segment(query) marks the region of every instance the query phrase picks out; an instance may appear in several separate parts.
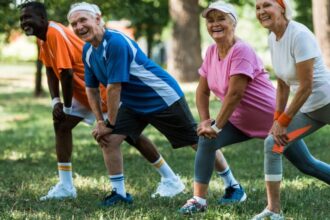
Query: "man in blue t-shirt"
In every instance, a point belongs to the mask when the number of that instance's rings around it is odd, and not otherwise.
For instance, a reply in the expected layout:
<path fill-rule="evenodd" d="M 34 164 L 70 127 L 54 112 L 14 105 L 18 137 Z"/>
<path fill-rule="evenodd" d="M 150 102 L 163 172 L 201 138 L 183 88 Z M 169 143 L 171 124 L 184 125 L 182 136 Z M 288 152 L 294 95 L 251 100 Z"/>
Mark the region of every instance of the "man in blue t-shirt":
<path fill-rule="evenodd" d="M 85 75 L 86 89 L 89 101 L 97 120 L 103 120 L 100 105 L 101 101 L 98 89 L 100 83 L 107 87 L 107 94 L 108 120 L 103 124 L 98 123 L 93 131 L 94 138 L 101 143 L 105 161 L 110 177 L 112 185 L 116 190 L 104 199 L 102 205 L 111 206 L 119 201 L 128 203 L 132 202 L 132 197 L 125 191 L 123 169 L 123 161 L 120 146 L 124 139 L 128 137 L 134 141 L 149 123 L 164 134 L 174 148 L 178 148 L 191 145 L 195 149 L 198 138 L 196 131 L 196 124 L 190 111 L 183 93 L 175 79 L 146 56 L 135 42 L 123 34 L 117 31 L 104 29 L 100 12 L 97 6 L 86 3 L 79 3 L 72 6 L 68 14 L 68 19 L 76 35 L 86 42 L 83 51 L 83 60 L 85 68 Z M 219 152 L 216 164 L 217 170 L 223 170 L 229 166 Z M 234 182 L 234 177 L 226 172 L 226 178 Z"/>

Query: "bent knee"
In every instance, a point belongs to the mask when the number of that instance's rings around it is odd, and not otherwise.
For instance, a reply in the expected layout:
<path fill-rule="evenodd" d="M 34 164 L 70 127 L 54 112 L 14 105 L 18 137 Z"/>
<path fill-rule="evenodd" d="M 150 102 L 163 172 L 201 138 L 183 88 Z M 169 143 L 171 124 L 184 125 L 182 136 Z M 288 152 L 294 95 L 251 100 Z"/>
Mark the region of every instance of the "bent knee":
<path fill-rule="evenodd" d="M 269 135 L 264 141 L 264 152 L 265 154 L 274 153 L 273 150 L 275 143 L 275 142 L 272 135 Z"/>
<path fill-rule="evenodd" d="M 65 121 L 57 121 L 53 123 L 54 125 L 55 131 L 61 133 L 71 132 L 72 128 L 73 129 L 72 125 L 64 120 Z"/>

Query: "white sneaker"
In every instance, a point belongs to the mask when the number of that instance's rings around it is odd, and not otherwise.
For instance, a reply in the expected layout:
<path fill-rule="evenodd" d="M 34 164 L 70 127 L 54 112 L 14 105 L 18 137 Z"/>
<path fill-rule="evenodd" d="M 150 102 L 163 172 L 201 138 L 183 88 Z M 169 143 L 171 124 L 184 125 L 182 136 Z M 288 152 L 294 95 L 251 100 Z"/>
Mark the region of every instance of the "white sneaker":
<path fill-rule="evenodd" d="M 175 179 L 165 178 L 161 178 L 161 182 L 158 185 L 156 192 L 151 195 L 152 198 L 154 198 L 158 196 L 163 197 L 173 197 L 178 194 L 182 192 L 185 188 L 185 186 L 180 179 L 181 178 L 177 175 Z"/>
<path fill-rule="evenodd" d="M 266 208 L 262 211 L 262 212 L 252 218 L 252 220 L 261 220 L 265 219 L 276 220 L 283 220 L 285 219 L 282 213 L 275 213 Z"/>
<path fill-rule="evenodd" d="M 54 199 L 59 199 L 76 198 L 77 196 L 76 190 L 74 186 L 73 186 L 70 188 L 65 187 L 61 182 L 58 183 L 50 189 L 47 195 L 41 197 L 40 200 L 43 201 Z"/>

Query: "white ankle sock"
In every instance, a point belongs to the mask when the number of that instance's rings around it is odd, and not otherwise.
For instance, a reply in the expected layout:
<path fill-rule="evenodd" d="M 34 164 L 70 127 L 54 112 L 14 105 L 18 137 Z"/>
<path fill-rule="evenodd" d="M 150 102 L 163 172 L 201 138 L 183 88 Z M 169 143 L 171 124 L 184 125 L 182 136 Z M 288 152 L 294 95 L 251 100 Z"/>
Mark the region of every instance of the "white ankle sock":
<path fill-rule="evenodd" d="M 116 190 L 116 192 L 125 198 L 126 198 L 126 193 L 124 179 L 124 175 L 122 174 L 118 174 L 116 175 L 109 175 L 109 177 L 112 187 L 113 190 Z"/>
<path fill-rule="evenodd" d="M 160 157 L 156 162 L 152 163 L 152 164 L 159 173 L 161 176 L 161 177 L 165 178 L 176 179 L 176 175 L 170 167 L 162 157 L 161 155 Z"/>
<path fill-rule="evenodd" d="M 71 162 L 65 163 L 58 162 L 58 170 L 60 182 L 66 187 L 69 188 L 73 187 L 72 169 L 72 165 Z"/>
<path fill-rule="evenodd" d="M 235 188 L 239 188 L 239 184 L 235 178 L 234 177 L 229 167 L 227 167 L 224 171 L 220 172 L 217 172 L 218 174 L 222 179 L 224 183 L 225 188 L 229 187 L 230 186 L 231 186 Z"/>

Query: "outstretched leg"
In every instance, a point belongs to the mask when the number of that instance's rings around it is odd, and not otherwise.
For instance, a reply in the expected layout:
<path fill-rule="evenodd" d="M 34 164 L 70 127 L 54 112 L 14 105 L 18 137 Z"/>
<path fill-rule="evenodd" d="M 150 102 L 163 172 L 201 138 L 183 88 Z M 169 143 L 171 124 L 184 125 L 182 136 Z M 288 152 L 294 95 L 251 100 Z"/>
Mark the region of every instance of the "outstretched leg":
<path fill-rule="evenodd" d="M 275 143 L 272 136 L 268 136 L 265 140 L 265 158 L 264 163 L 266 186 L 267 187 L 268 209 L 276 213 L 280 212 L 280 184 L 282 177 L 282 153 L 299 169 L 328 183 L 329 183 L 329 165 L 319 161 L 312 157 L 308 151 L 307 147 L 301 139 L 317 130 L 325 124 L 320 121 L 315 120 L 303 113 L 298 113 L 293 119 L 287 130 L 290 143 L 286 146 L 280 146 Z"/>
<path fill-rule="evenodd" d="M 152 197 L 160 196 L 165 197 L 172 197 L 182 192 L 186 188 L 182 182 L 179 177 L 175 174 L 171 168 L 162 156 L 158 152 L 155 145 L 148 138 L 141 134 L 135 143 L 131 143 L 155 168 L 161 176 L 161 181 L 158 186 L 156 192 L 152 194 Z M 129 138 L 127 140 L 130 144 Z"/>

